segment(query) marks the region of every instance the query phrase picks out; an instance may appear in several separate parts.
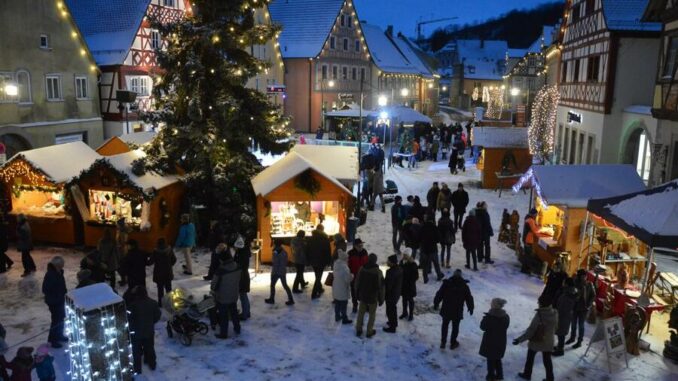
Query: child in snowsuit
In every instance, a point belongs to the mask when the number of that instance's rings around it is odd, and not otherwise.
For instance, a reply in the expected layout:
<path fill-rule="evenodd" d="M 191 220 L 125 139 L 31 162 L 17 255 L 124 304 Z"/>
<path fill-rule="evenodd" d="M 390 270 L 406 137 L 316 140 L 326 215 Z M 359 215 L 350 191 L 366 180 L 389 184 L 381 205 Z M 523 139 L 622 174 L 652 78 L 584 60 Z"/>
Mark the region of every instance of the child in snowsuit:
<path fill-rule="evenodd" d="M 39 381 L 52 381 L 56 380 L 56 376 L 54 367 L 53 363 L 55 358 L 49 354 L 49 344 L 42 344 L 37 348 L 36 353 L 34 357 L 34 365 Z"/>

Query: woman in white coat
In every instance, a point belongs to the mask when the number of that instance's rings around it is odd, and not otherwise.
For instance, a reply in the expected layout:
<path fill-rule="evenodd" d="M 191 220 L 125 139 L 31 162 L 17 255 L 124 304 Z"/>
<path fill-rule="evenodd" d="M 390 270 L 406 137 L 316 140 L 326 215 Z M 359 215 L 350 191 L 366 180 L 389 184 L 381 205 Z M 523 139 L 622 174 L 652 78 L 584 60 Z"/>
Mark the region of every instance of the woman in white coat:
<path fill-rule="evenodd" d="M 351 283 L 353 276 L 350 271 L 347 263 L 348 255 L 344 250 L 339 249 L 337 252 L 337 259 L 334 263 L 333 268 L 333 279 L 332 288 L 333 298 L 335 302 L 335 321 L 339 322 L 341 320 L 343 324 L 351 324 L 353 320 L 349 320 L 347 316 L 347 307 L 351 294 Z"/>

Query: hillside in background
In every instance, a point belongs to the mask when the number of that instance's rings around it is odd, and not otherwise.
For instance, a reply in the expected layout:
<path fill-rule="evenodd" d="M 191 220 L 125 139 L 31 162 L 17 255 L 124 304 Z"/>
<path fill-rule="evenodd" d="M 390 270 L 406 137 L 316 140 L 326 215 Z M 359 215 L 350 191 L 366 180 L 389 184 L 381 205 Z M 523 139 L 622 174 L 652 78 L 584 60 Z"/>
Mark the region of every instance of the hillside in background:
<path fill-rule="evenodd" d="M 541 5 L 532 9 L 514 10 L 498 17 L 489 19 L 483 23 L 458 25 L 450 25 L 444 28 L 440 28 L 433 32 L 429 38 L 421 44 L 433 51 L 437 51 L 450 41 L 454 39 L 471 39 L 506 40 L 510 48 L 526 48 L 540 35 L 543 25 L 555 25 L 563 16 L 564 1 L 558 1 Z"/>

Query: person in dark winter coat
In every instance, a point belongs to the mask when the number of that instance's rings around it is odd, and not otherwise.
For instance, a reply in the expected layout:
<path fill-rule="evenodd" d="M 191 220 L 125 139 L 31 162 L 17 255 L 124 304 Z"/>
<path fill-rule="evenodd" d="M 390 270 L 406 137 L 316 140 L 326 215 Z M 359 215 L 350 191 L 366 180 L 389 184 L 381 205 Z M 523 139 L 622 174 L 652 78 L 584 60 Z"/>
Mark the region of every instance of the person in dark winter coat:
<path fill-rule="evenodd" d="M 406 247 L 410 248 L 412 257 L 415 259 L 420 247 L 422 240 L 422 226 L 419 219 L 415 217 L 405 222 L 403 226 L 403 234 L 405 241 Z"/>
<path fill-rule="evenodd" d="M 481 242 L 481 229 L 473 210 L 471 210 L 466 218 L 462 228 L 462 238 L 463 246 L 466 251 L 466 268 L 470 270 L 470 260 L 473 259 L 473 270 L 477 272 L 477 258 L 476 254 Z"/>
<path fill-rule="evenodd" d="M 327 266 L 331 263 L 331 247 L 329 238 L 324 231 L 324 226 L 320 223 L 313 232 L 308 242 L 307 249 L 308 247 L 307 258 L 309 263 L 313 268 L 315 275 L 315 280 L 311 296 L 314 299 L 319 298 L 324 291 L 322 284 L 322 275 L 325 268 Z"/>
<path fill-rule="evenodd" d="M 49 309 L 51 317 L 50 329 L 48 337 L 48 342 L 55 348 L 61 348 L 60 342 L 67 340 L 63 333 L 64 331 L 65 307 L 65 296 L 67 292 L 66 284 L 63 272 L 64 262 L 63 258 L 59 256 L 54 256 L 48 264 L 42 285 L 42 291 L 44 295 L 44 300 Z"/>
<path fill-rule="evenodd" d="M 177 259 L 171 247 L 166 242 L 165 238 L 159 238 L 156 247 L 150 257 L 148 264 L 150 265 L 154 265 L 153 272 L 153 281 L 157 285 L 158 305 L 162 307 L 162 300 L 165 292 L 170 292 L 172 289 L 172 280 L 174 279 L 173 268 L 177 261 Z"/>
<path fill-rule="evenodd" d="M 91 279 L 91 271 L 87 269 L 83 269 L 78 272 L 76 276 L 78 281 L 78 285 L 77 283 L 76 288 L 77 289 L 89 286 L 98 283 Z"/>
<path fill-rule="evenodd" d="M 146 279 L 146 270 L 145 268 L 148 263 L 148 255 L 139 249 L 137 241 L 131 238 L 127 243 L 127 254 L 123 261 L 124 272 L 127 276 L 128 287 L 131 288 L 138 286 L 146 287 L 145 281 Z"/>
<path fill-rule="evenodd" d="M 442 214 L 441 217 L 438 221 L 438 235 L 441 248 L 440 259 L 440 266 L 447 268 L 450 268 L 451 251 L 451 247 L 456 241 L 456 231 L 448 209 L 441 209 Z"/>
<path fill-rule="evenodd" d="M 413 320 L 414 306 L 414 299 L 417 295 L 416 282 L 419 278 L 417 263 L 412 259 L 411 255 L 404 253 L 400 266 L 403 272 L 403 280 L 401 294 L 402 298 L 403 312 L 399 318 L 403 319 L 407 318 L 409 322 Z"/>
<path fill-rule="evenodd" d="M 97 250 L 99 253 L 100 267 L 104 272 L 107 279 L 108 277 L 112 289 L 115 290 L 116 284 L 116 273 L 119 268 L 120 258 L 117 249 L 117 245 L 113 236 L 112 230 L 108 228 L 104 230 L 104 236 L 98 241 Z"/>
<path fill-rule="evenodd" d="M 239 321 L 243 321 L 247 320 L 251 317 L 249 296 L 250 288 L 249 262 L 251 257 L 251 251 L 249 245 L 246 244 L 244 238 L 240 235 L 238 235 L 231 248 L 226 249 L 231 253 L 240 271 L 239 294 L 239 299 L 241 306 L 241 311 L 239 315 Z"/>
<path fill-rule="evenodd" d="M 555 308 L 556 297 L 560 292 L 560 291 L 563 286 L 564 282 L 567 277 L 567 273 L 563 270 L 563 266 L 560 260 L 558 258 L 554 263 L 552 269 L 548 272 L 545 286 L 540 297 L 547 303 L 553 305 Z"/>
<path fill-rule="evenodd" d="M 503 380 L 503 368 L 501 360 L 504 356 L 507 343 L 507 330 L 510 324 L 510 317 L 503 308 L 507 301 L 498 297 L 491 300 L 491 309 L 486 313 L 481 321 L 480 327 L 483 333 L 479 354 L 486 358 L 488 373 L 485 380 Z"/>
<path fill-rule="evenodd" d="M 428 283 L 428 275 L 431 271 L 431 263 L 433 263 L 437 278 L 438 281 L 442 280 L 444 276 L 440 268 L 437 247 L 439 240 L 438 230 L 432 216 L 427 215 L 427 219 L 424 224 L 421 230 L 421 257 L 420 261 L 422 266 L 422 272 L 424 283 Z"/>
<path fill-rule="evenodd" d="M 5 272 L 9 270 L 13 266 L 14 262 L 7 256 L 6 252 L 8 249 L 8 239 L 9 241 L 8 232 L 8 225 L 3 213 L 0 212 L 0 274 Z"/>
<path fill-rule="evenodd" d="M 90 278 L 93 282 L 98 283 L 106 281 L 106 275 L 105 271 L 101 266 L 100 253 L 99 255 L 98 249 L 90 252 L 81 260 L 80 265 L 81 270 L 90 270 Z"/>
<path fill-rule="evenodd" d="M 441 211 L 441 212 L 445 209 L 450 210 L 451 206 L 452 193 L 447 184 L 443 182 L 442 187 L 439 193 L 436 204 L 437 209 Z"/>
<path fill-rule="evenodd" d="M 272 268 L 271 272 L 270 295 L 268 299 L 265 299 L 265 303 L 270 304 L 275 304 L 275 286 L 278 280 L 280 280 L 283 287 L 287 294 L 288 298 L 286 305 L 294 305 L 294 299 L 291 290 L 287 284 L 286 277 L 286 272 L 288 260 L 288 256 L 287 253 L 282 246 L 282 240 L 276 239 L 274 243 L 274 247 L 272 257 Z"/>
<path fill-rule="evenodd" d="M 409 211 L 409 213 L 413 218 L 417 218 L 419 221 L 423 221 L 426 213 L 426 210 L 421 203 L 419 196 L 415 196 L 413 200 L 413 204 L 412 207 Z"/>
<path fill-rule="evenodd" d="M 431 214 L 435 214 L 437 208 L 437 204 L 438 196 L 440 192 L 440 189 L 437 181 L 432 183 L 432 187 L 428 191 L 426 196 L 427 202 L 427 212 Z"/>
<path fill-rule="evenodd" d="M 355 281 L 361 268 L 368 263 L 368 253 L 363 246 L 363 241 L 359 238 L 355 238 L 353 244 L 353 248 L 348 253 L 348 266 L 353 277 L 351 283 L 351 289 L 352 309 L 353 313 L 356 313 L 358 309 L 358 299 L 355 287 Z"/>
<path fill-rule="evenodd" d="M 356 323 L 356 334 L 359 338 L 362 335 L 364 318 L 365 313 L 369 314 L 366 337 L 369 338 L 375 335 L 374 324 L 376 316 L 377 305 L 381 306 L 384 302 L 385 294 L 384 278 L 382 273 L 377 264 L 377 258 L 376 254 L 369 254 L 368 263 L 361 268 L 358 274 L 355 284 L 356 290 L 360 303 Z"/>
<path fill-rule="evenodd" d="M 578 299 L 578 291 L 574 284 L 574 280 L 569 277 L 565 279 L 565 286 L 560 291 L 558 296 L 556 297 L 555 308 L 558 314 L 558 324 L 555 332 L 558 339 L 558 342 L 551 356 L 562 356 L 564 353 L 564 345 L 565 337 L 569 331 L 573 316 L 574 307 Z"/>
<path fill-rule="evenodd" d="M 239 334 L 241 330 L 239 316 L 237 312 L 237 302 L 240 294 L 239 289 L 241 271 L 234 260 L 230 251 L 222 248 L 220 256 L 220 265 L 211 282 L 211 292 L 214 297 L 219 319 L 220 332 L 215 335 L 217 338 L 224 339 L 228 338 L 228 322 L 232 320 L 235 333 Z"/>
<path fill-rule="evenodd" d="M 32 381 L 31 375 L 32 369 L 34 365 L 32 356 L 33 348 L 31 347 L 21 347 L 17 350 L 17 354 L 15 358 L 9 362 L 5 359 L 4 355 L 0 355 L 0 367 L 3 367 L 12 371 L 11 376 L 7 379 L 10 381 Z"/>
<path fill-rule="evenodd" d="M 36 266 L 30 252 L 33 248 L 32 234 L 30 226 L 26 217 L 24 214 L 18 214 L 17 219 L 16 233 L 17 241 L 17 249 L 21 254 L 21 258 L 24 271 L 22 278 L 36 271 Z"/>
<path fill-rule="evenodd" d="M 8 346 L 5 341 L 6 337 L 6 331 L 3 325 L 0 322 L 0 357 L 3 357 L 7 350 Z M 0 360 L 0 381 L 9 381 L 9 376 L 6 368 L 4 365 L 4 361 Z"/>
<path fill-rule="evenodd" d="M 585 323 L 586 318 L 595 298 L 595 290 L 592 283 L 586 280 L 586 270 L 582 269 L 579 269 L 576 274 L 574 285 L 578 291 L 578 298 L 574 308 L 573 316 L 571 324 L 571 330 L 570 337 L 566 343 L 567 344 L 574 342 L 576 335 L 578 340 L 572 348 L 575 349 L 580 347 L 582 343 L 584 335 Z M 577 337 L 577 328 L 579 329 L 578 335 Z"/>
<path fill-rule="evenodd" d="M 513 341 L 513 345 L 517 345 L 524 341 L 529 340 L 528 347 L 528 352 L 526 361 L 524 371 L 518 374 L 519 377 L 526 380 L 530 380 L 531 378 L 534 361 L 537 352 L 542 352 L 542 354 L 546 375 L 545 381 L 554 381 L 553 369 L 551 355 L 553 348 L 555 331 L 558 324 L 558 316 L 556 311 L 544 300 L 539 299 L 539 308 L 538 308 L 527 330 L 520 336 Z"/>
<path fill-rule="evenodd" d="M 459 183 L 456 191 L 452 193 L 451 198 L 451 203 L 453 207 L 453 211 L 454 219 L 455 229 L 460 229 L 463 221 L 463 217 L 466 212 L 466 208 L 469 202 L 469 198 L 468 194 L 464 189 L 463 183 Z"/>
<path fill-rule="evenodd" d="M 480 245 L 478 247 L 478 260 L 483 261 L 487 264 L 493 264 L 494 262 L 491 258 L 490 239 L 494 234 L 493 228 L 491 222 L 490 216 L 487 210 L 487 203 L 483 201 L 478 203 L 475 211 L 477 219 L 480 225 L 481 239 Z"/>
<path fill-rule="evenodd" d="M 394 203 L 391 208 L 392 237 L 392 243 L 394 251 L 399 252 L 401 244 L 404 239 L 402 230 L 403 226 L 407 213 L 402 203 L 402 197 L 398 195 L 394 199 Z"/>
<path fill-rule="evenodd" d="M 147 364 L 151 370 L 155 370 L 157 364 L 154 346 L 154 325 L 160 320 L 161 312 L 157 303 L 149 297 L 145 288 L 140 286 L 136 286 L 135 295 L 131 303 L 127 306 L 129 319 L 129 328 L 131 335 L 134 372 L 138 374 L 142 374 L 142 361 Z"/>
<path fill-rule="evenodd" d="M 216 248 L 220 243 L 224 243 L 226 240 L 224 231 L 220 222 L 215 220 L 210 222 L 210 230 L 208 234 L 208 247 L 211 253 L 210 262 L 207 275 L 202 278 L 205 280 L 210 282 L 214 274 L 219 266 L 219 259 L 217 251 L 216 253 Z"/>
<path fill-rule="evenodd" d="M 390 267 L 386 272 L 385 281 L 385 292 L 386 314 L 388 322 L 386 327 L 382 328 L 384 332 L 395 333 L 398 325 L 397 304 L 401 296 L 403 283 L 403 269 L 398 265 L 397 256 L 393 255 L 388 257 L 387 265 Z"/>
<path fill-rule="evenodd" d="M 302 288 L 306 288 L 308 283 L 304 279 L 304 271 L 307 264 L 307 244 L 305 238 L 306 234 L 304 230 L 299 230 L 294 238 L 292 239 L 290 244 L 296 271 L 296 275 L 292 286 L 293 293 L 303 293 Z"/>
<path fill-rule="evenodd" d="M 473 315 L 474 305 L 474 301 L 466 280 L 462 278 L 462 270 L 456 269 L 452 276 L 444 281 L 434 298 L 434 308 L 436 311 L 442 302 L 440 313 L 442 318 L 441 337 L 441 343 L 440 348 L 444 350 L 446 342 L 449 324 L 452 322 L 452 331 L 450 339 L 450 349 L 456 349 L 459 345 L 457 339 L 459 331 L 459 327 L 460 323 L 463 318 L 463 308 L 465 303 L 470 315 Z"/>

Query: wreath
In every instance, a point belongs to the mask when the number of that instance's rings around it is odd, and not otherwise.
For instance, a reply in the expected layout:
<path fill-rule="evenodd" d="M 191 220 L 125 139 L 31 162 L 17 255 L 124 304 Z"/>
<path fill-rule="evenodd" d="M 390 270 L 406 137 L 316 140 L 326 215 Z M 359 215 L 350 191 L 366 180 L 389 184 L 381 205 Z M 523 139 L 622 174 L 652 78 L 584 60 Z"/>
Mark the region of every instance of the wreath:
<path fill-rule="evenodd" d="M 320 184 L 314 176 L 311 169 L 308 169 L 301 173 L 295 178 L 294 183 L 295 187 L 301 190 L 315 198 L 315 195 L 319 192 L 321 188 Z"/>

